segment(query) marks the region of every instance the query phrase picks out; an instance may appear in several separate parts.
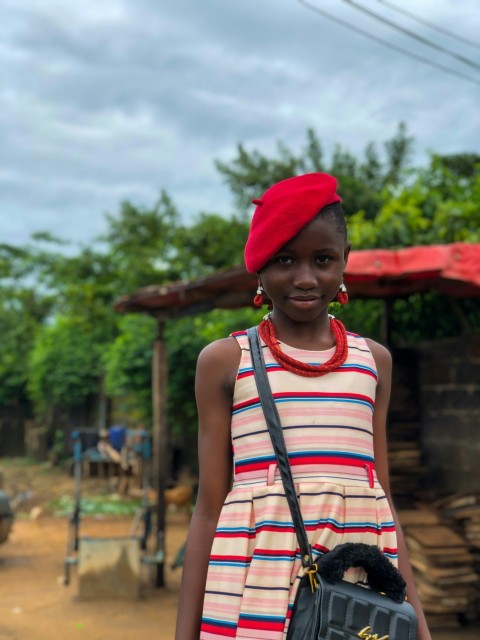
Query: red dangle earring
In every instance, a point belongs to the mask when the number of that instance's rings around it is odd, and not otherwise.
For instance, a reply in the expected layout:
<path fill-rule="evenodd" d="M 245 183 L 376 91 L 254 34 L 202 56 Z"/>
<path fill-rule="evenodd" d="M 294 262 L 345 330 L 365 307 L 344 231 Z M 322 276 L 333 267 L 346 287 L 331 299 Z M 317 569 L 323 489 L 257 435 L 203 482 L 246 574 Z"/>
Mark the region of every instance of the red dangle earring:
<path fill-rule="evenodd" d="M 260 307 L 266 304 L 265 292 L 262 284 L 260 280 L 259 279 L 257 291 L 253 301 L 256 307 Z"/>
<path fill-rule="evenodd" d="M 343 281 L 340 285 L 339 290 L 334 300 L 334 301 L 339 303 L 340 305 L 344 305 L 348 303 L 349 299 L 347 289 Z"/>

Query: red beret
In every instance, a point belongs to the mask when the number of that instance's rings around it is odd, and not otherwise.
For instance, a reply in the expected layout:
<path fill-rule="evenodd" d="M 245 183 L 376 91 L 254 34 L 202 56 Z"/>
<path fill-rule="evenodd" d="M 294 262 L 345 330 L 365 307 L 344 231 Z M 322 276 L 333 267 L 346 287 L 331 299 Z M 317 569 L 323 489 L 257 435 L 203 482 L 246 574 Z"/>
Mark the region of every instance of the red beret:
<path fill-rule="evenodd" d="M 277 251 L 289 241 L 327 205 L 342 201 L 336 192 L 337 180 L 333 177 L 324 173 L 311 173 L 283 180 L 270 187 L 261 198 L 251 201 L 257 205 L 254 213 L 244 254 L 247 271 L 251 273 L 256 273 L 275 255 Z"/>

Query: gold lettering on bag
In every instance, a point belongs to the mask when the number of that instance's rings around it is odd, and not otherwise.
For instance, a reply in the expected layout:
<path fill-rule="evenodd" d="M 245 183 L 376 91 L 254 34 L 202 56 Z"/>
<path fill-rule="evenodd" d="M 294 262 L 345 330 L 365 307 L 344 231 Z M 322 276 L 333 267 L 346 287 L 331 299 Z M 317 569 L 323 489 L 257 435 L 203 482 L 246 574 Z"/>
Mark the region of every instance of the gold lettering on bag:
<path fill-rule="evenodd" d="M 368 626 L 357 633 L 358 637 L 364 640 L 389 640 L 389 636 L 388 634 L 383 636 L 379 638 L 379 637 L 377 633 L 373 633 L 373 631 L 372 627 Z"/>

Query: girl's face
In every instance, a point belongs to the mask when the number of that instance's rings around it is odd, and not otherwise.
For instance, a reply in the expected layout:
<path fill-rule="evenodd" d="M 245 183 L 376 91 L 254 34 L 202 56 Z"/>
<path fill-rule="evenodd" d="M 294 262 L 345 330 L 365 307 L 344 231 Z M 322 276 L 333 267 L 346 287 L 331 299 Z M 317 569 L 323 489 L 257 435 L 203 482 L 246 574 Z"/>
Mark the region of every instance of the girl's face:
<path fill-rule="evenodd" d="M 351 244 L 345 242 L 342 233 L 338 230 L 334 220 L 329 216 L 324 216 L 320 214 L 302 229 L 294 238 L 281 248 L 273 258 L 262 268 L 260 275 L 263 286 L 273 305 L 275 315 L 281 314 L 296 322 L 306 322 L 311 321 L 326 313 L 329 304 L 335 297 L 341 284 Z"/>

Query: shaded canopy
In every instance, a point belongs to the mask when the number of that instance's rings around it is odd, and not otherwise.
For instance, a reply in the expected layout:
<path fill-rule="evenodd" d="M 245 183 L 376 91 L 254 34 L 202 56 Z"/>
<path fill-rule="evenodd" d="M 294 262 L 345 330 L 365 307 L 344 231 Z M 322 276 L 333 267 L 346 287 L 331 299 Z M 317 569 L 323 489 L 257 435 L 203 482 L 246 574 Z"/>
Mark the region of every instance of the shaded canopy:
<path fill-rule="evenodd" d="M 352 298 L 385 298 L 400 297 L 414 293 L 436 290 L 455 297 L 465 297 L 480 296 L 480 244 L 456 243 L 452 244 L 410 247 L 396 250 L 382 249 L 351 251 L 345 274 L 345 282 Z M 137 312 L 150 314 L 159 318 L 175 317 L 203 312 L 216 308 L 231 309 L 251 305 L 257 285 L 257 276 L 247 273 L 243 265 L 220 271 L 207 276 L 184 282 L 176 282 L 166 285 L 152 285 L 120 298 L 115 305 L 117 311 L 125 313 Z"/>

